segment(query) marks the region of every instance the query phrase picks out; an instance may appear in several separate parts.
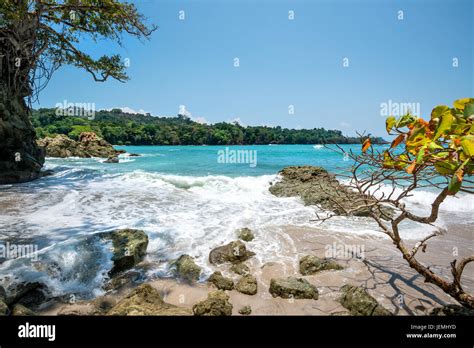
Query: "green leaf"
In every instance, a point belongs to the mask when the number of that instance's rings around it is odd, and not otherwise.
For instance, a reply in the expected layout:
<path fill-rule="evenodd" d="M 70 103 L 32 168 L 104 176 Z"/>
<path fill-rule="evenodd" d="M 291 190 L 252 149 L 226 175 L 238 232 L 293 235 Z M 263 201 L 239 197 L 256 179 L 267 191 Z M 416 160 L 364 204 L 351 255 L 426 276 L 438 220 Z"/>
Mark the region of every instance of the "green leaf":
<path fill-rule="evenodd" d="M 447 106 L 443 105 L 439 105 L 434 108 L 431 113 L 431 119 L 439 118 L 440 119 L 442 114 L 451 109 Z"/>
<path fill-rule="evenodd" d="M 469 135 L 461 138 L 461 142 L 460 143 L 462 148 L 465 155 L 469 157 L 474 157 L 474 136 L 470 135 Z"/>
<path fill-rule="evenodd" d="M 467 118 L 474 115 L 474 102 L 471 102 L 465 105 L 464 113 L 464 117 Z"/>
<path fill-rule="evenodd" d="M 448 186 L 448 192 L 450 195 L 454 195 L 458 192 L 461 187 L 462 183 L 463 182 L 459 180 L 457 175 L 453 175 L 453 176 Z"/>
<path fill-rule="evenodd" d="M 453 102 L 455 108 L 460 110 L 464 110 L 466 105 L 467 104 L 472 103 L 474 102 L 474 98 L 462 98 L 464 99 L 459 99 Z"/>
<path fill-rule="evenodd" d="M 387 133 L 391 133 L 390 132 L 395 124 L 396 122 L 396 118 L 392 116 L 391 116 L 386 119 L 386 127 Z"/>
<path fill-rule="evenodd" d="M 452 115 L 450 111 L 445 111 L 441 116 L 441 121 L 438 126 L 434 137 L 435 140 L 448 131 L 451 127 L 454 120 L 454 116 Z"/>

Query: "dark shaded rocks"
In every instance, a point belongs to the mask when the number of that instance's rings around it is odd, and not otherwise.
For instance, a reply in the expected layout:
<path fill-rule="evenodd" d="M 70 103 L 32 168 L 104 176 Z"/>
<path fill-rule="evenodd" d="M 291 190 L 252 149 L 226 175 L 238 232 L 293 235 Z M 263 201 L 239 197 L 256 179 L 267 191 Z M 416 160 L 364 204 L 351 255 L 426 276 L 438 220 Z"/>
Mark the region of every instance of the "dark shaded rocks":
<path fill-rule="evenodd" d="M 244 294 L 251 295 L 255 295 L 257 292 L 257 281 L 255 277 L 251 275 L 248 274 L 241 277 L 238 281 L 235 287 L 236 290 Z"/>
<path fill-rule="evenodd" d="M 61 158 L 72 157 L 90 158 L 88 157 L 111 158 L 115 158 L 118 154 L 111 144 L 99 137 L 95 133 L 89 132 L 82 132 L 79 137 L 79 141 L 76 141 L 66 136 L 61 134 L 53 138 L 49 137 L 37 140 L 37 142 L 40 147 L 44 148 L 48 157 L 57 157 Z"/>
<path fill-rule="evenodd" d="M 255 237 L 253 233 L 250 229 L 245 227 L 237 231 L 237 237 L 242 240 L 247 242 L 252 241 Z"/>
<path fill-rule="evenodd" d="M 103 289 L 107 291 L 113 291 L 118 290 L 128 285 L 130 285 L 139 281 L 142 277 L 141 273 L 136 271 L 130 271 L 117 275 L 110 279 L 104 284 Z"/>
<path fill-rule="evenodd" d="M 234 283 L 232 279 L 224 277 L 221 272 L 217 271 L 216 271 L 208 278 L 208 282 L 212 283 L 217 289 L 222 290 L 233 290 L 234 288 Z"/>
<path fill-rule="evenodd" d="M 317 205 L 324 209 L 332 211 L 337 215 L 369 216 L 369 208 L 365 207 L 361 207 L 363 197 L 361 194 L 350 189 L 346 186 L 340 184 L 333 174 L 328 173 L 324 168 L 312 166 L 294 166 L 285 168 L 279 172 L 282 179 L 270 186 L 269 191 L 276 196 L 281 197 L 289 197 L 300 196 L 305 205 Z M 393 214 L 393 210 L 381 206 L 380 209 L 389 217 Z M 382 214 L 376 213 L 380 216 Z"/>
<path fill-rule="evenodd" d="M 140 154 L 132 153 L 128 155 L 130 156 L 128 157 L 140 157 L 141 155 Z"/>
<path fill-rule="evenodd" d="M 180 278 L 190 282 L 197 281 L 199 280 L 201 272 L 201 268 L 197 265 L 195 263 L 192 257 L 188 255 L 181 255 L 175 262 L 174 260 L 173 266 L 175 267 L 177 276 Z"/>
<path fill-rule="evenodd" d="M 9 309 L 7 305 L 4 301 L 0 299 L 0 316 L 4 316 L 8 315 L 9 311 Z"/>
<path fill-rule="evenodd" d="M 233 264 L 230 268 L 231 271 L 237 274 L 241 275 L 245 275 L 250 273 L 250 270 L 248 266 L 243 263 L 235 263 L 237 264 Z"/>
<path fill-rule="evenodd" d="M 301 278 L 290 277 L 283 279 L 271 279 L 269 293 L 274 297 L 279 297 L 287 299 L 289 298 L 302 299 L 311 299 L 318 300 L 319 294 L 317 288 L 306 280 Z"/>
<path fill-rule="evenodd" d="M 127 229 L 126 229 L 103 233 L 99 233 L 98 236 L 103 239 L 112 241 L 113 249 L 113 254 L 112 261 L 115 263 L 108 275 L 113 276 L 120 272 L 127 270 L 133 267 L 142 260 L 146 254 L 148 243 L 148 237 L 145 232 L 139 230 Z"/>
<path fill-rule="evenodd" d="M 168 303 L 164 302 L 158 291 L 148 284 L 143 284 L 131 292 L 130 294 L 120 301 L 107 312 L 107 315 L 134 316 L 151 316 L 158 315 L 162 316 L 183 315 L 191 315 L 190 309 L 178 307 Z"/>
<path fill-rule="evenodd" d="M 449 304 L 441 307 L 434 308 L 430 311 L 429 315 L 432 316 L 474 316 L 474 310 L 458 305 L 453 304 Z"/>
<path fill-rule="evenodd" d="M 21 283 L 13 284 L 8 288 L 8 292 L 10 295 L 7 299 L 6 303 L 10 306 L 17 304 L 23 305 L 29 308 L 36 308 L 45 302 L 49 299 L 49 292 L 47 287 L 45 284 L 38 282 L 23 282 Z"/>
<path fill-rule="evenodd" d="M 242 315 L 250 315 L 252 312 L 251 306 L 247 305 L 239 309 L 238 313 Z"/>
<path fill-rule="evenodd" d="M 228 316 L 232 315 L 232 311 L 233 307 L 229 301 L 229 297 L 224 291 L 220 290 L 216 290 L 209 293 L 206 299 L 200 302 L 196 303 L 193 307 L 193 311 L 194 315 L 199 316 Z"/>
<path fill-rule="evenodd" d="M 17 304 L 13 307 L 11 315 L 14 316 L 35 316 L 37 315 L 35 312 L 20 304 Z"/>
<path fill-rule="evenodd" d="M 211 251 L 209 255 L 209 260 L 211 264 L 221 264 L 226 262 L 235 263 L 239 263 L 246 260 L 255 255 L 255 253 L 247 250 L 245 245 L 242 241 L 238 240 L 229 243 L 229 244 L 216 248 Z"/>
<path fill-rule="evenodd" d="M 119 163 L 119 158 L 115 156 L 111 156 L 113 157 L 110 157 L 106 160 L 102 163 Z"/>
<path fill-rule="evenodd" d="M 13 73 L 18 77 L 19 68 L 9 71 L 9 66 L 15 58 L 14 53 L 8 58 L 3 57 L 2 65 L 0 65 L 0 110 L 0 185 L 5 184 L 11 184 L 25 182 L 36 179 L 41 176 L 41 169 L 44 163 L 45 157 L 44 150 L 39 147 L 36 143 L 36 132 L 30 120 L 30 111 L 25 101 L 25 97 L 30 92 L 26 91 L 20 92 L 9 85 Z M 8 44 L 2 40 L 2 45 Z M 2 46 L 2 53 L 5 52 Z"/>
<path fill-rule="evenodd" d="M 321 259 L 315 256 L 311 255 L 307 255 L 300 259 L 299 266 L 300 273 L 303 275 L 312 275 L 317 273 L 321 271 L 330 270 L 341 270 L 344 268 L 333 260 L 327 258 Z"/>
<path fill-rule="evenodd" d="M 351 285 L 344 285 L 341 289 L 341 295 L 338 300 L 344 308 L 348 309 L 352 315 L 359 316 L 387 316 L 392 314 L 377 302 L 377 300 L 368 294 L 368 292 L 364 288 Z"/>

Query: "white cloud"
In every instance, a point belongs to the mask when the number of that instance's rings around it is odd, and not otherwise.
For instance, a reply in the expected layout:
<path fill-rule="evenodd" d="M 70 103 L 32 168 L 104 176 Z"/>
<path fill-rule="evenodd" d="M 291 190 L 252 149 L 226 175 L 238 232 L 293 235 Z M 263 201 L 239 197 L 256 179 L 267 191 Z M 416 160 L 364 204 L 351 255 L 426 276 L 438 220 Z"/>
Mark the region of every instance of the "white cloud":
<path fill-rule="evenodd" d="M 344 121 L 343 121 L 339 123 L 340 126 L 346 128 L 351 126 L 350 124 Z"/>
<path fill-rule="evenodd" d="M 245 125 L 240 118 L 241 117 L 236 117 L 236 118 L 228 120 L 227 122 L 230 123 L 236 123 L 240 125 L 240 126 L 244 126 L 245 128 Z"/>
<path fill-rule="evenodd" d="M 192 118 L 193 121 L 201 124 L 209 124 L 209 122 L 203 117 L 194 117 L 196 118 Z"/>
<path fill-rule="evenodd" d="M 178 115 L 182 115 L 190 118 L 192 117 L 192 114 L 187 110 L 185 105 L 179 105 L 179 108 Z"/>
<path fill-rule="evenodd" d="M 140 109 L 137 111 L 129 107 L 125 106 L 123 107 L 117 107 L 105 109 L 106 111 L 110 111 L 113 109 L 120 109 L 122 112 L 132 114 L 147 114 L 148 112 L 142 109 Z"/>

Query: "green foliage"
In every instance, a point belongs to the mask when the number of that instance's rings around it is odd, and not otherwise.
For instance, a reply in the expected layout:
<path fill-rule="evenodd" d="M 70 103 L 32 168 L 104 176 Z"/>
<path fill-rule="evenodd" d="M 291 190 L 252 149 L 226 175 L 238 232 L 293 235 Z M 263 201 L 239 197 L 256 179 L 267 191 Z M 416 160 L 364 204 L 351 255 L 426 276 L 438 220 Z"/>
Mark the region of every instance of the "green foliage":
<path fill-rule="evenodd" d="M 218 123 L 211 125 L 197 123 L 183 117 L 156 117 L 123 113 L 117 109 L 110 111 L 98 111 L 93 121 L 83 117 L 57 116 L 54 109 L 40 109 L 33 111 L 32 121 L 38 137 L 53 136 L 57 134 L 65 134 L 72 138 L 76 139 L 82 131 L 93 131 L 112 144 L 123 145 L 219 145 L 246 144 L 312 144 L 335 143 L 343 144 L 354 143 L 359 143 L 359 139 L 355 137 L 345 137 L 339 130 L 326 130 L 322 128 L 296 130 L 277 127 L 258 126 L 254 127 L 244 127 L 235 123 Z M 384 139 L 372 138 L 373 143 L 381 143 Z"/>
<path fill-rule="evenodd" d="M 386 119 L 387 133 L 399 135 L 393 140 L 390 149 L 383 153 L 383 166 L 388 169 L 403 170 L 410 174 L 416 175 L 424 170 L 433 170 L 438 174 L 447 178 L 449 182 L 448 188 L 449 194 L 455 195 L 462 188 L 463 180 L 474 173 L 474 97 L 455 100 L 453 109 L 443 105 L 435 107 L 432 111 L 430 121 L 408 114 L 396 119 L 392 116 Z"/>

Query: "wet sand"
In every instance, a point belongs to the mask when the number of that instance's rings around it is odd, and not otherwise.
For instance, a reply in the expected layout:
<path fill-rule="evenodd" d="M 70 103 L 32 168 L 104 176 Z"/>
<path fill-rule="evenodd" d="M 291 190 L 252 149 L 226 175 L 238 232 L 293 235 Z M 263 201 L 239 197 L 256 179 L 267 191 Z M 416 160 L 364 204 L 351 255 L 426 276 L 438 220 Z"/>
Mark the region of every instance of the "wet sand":
<path fill-rule="evenodd" d="M 282 257 L 283 261 L 260 264 L 256 257 L 245 262 L 258 282 L 258 293 L 252 297 L 233 290 L 227 292 L 233 305 L 233 314 L 238 316 L 238 310 L 247 305 L 252 306 L 252 315 L 347 315 L 348 311 L 337 302 L 340 288 L 346 284 L 358 285 L 363 287 L 385 307 L 396 315 L 427 315 L 432 308 L 447 304 L 457 304 L 457 302 L 434 285 L 424 282 L 422 277 L 408 266 L 390 240 L 383 235 L 355 235 L 325 230 L 324 225 L 314 228 L 287 226 L 282 237 L 282 242 L 288 238 L 292 241 Z M 449 264 L 455 257 L 452 252 L 457 252 L 460 258 L 474 253 L 473 234 L 469 226 L 452 224 L 448 229 L 448 233 L 429 242 L 426 252 L 419 251 L 418 258 L 425 263 L 445 275 L 447 279 L 451 279 Z M 206 298 L 208 292 L 215 288 L 206 282 L 191 285 L 172 279 L 156 279 L 149 283 L 162 294 L 166 302 L 182 307 L 192 308 L 193 304 Z M 324 271 L 312 276 L 302 276 L 298 269 L 298 259 L 308 254 L 325 258 L 328 248 L 333 246 L 356 246 L 363 251 L 363 259 L 337 257 L 337 261 L 344 266 L 343 270 Z M 319 300 L 286 299 L 273 298 L 269 291 L 270 279 L 294 276 L 304 278 L 316 286 L 319 292 Z M 87 315 L 91 313 L 91 306 L 82 304 L 67 305 L 63 304 L 56 304 L 40 313 L 52 315 L 65 312 Z M 128 294 L 136 284 L 125 286 L 119 290 L 94 300 L 102 306 L 109 307 Z M 462 281 L 464 288 L 474 293 L 474 263 L 466 267 Z M 232 277 L 235 281 L 240 277 L 229 270 L 229 264 L 213 267 L 222 272 L 224 276 Z M 411 241 L 410 245 L 414 245 L 417 241 Z"/>

